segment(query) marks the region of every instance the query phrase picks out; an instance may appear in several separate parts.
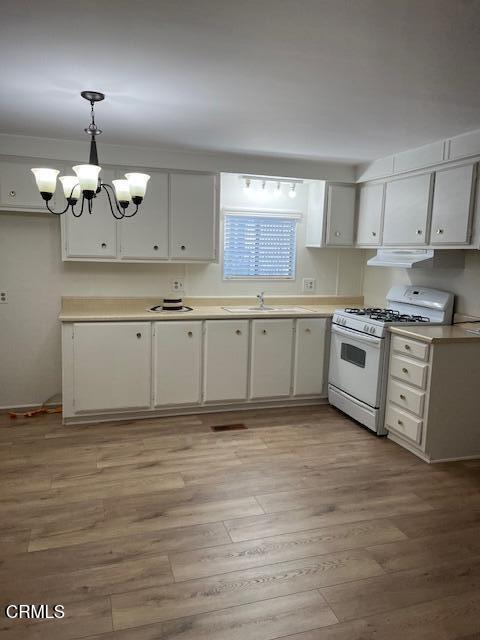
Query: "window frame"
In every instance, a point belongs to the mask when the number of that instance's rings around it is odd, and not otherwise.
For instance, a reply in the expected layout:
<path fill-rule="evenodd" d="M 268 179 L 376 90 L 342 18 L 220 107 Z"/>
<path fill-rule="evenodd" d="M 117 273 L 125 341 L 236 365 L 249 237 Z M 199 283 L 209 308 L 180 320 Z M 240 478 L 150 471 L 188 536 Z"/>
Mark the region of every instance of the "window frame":
<path fill-rule="evenodd" d="M 285 210 L 263 209 L 259 208 L 249 209 L 230 207 L 225 207 L 222 212 L 222 227 L 221 260 L 222 278 L 223 282 L 243 281 L 295 281 L 297 277 L 298 237 L 298 230 L 295 226 L 294 263 L 292 276 L 248 276 L 244 275 L 234 276 L 225 276 L 225 242 L 226 220 L 227 216 L 259 217 L 264 218 L 268 217 L 285 219 L 295 221 L 297 224 L 302 221 L 302 213 L 297 210 Z"/>

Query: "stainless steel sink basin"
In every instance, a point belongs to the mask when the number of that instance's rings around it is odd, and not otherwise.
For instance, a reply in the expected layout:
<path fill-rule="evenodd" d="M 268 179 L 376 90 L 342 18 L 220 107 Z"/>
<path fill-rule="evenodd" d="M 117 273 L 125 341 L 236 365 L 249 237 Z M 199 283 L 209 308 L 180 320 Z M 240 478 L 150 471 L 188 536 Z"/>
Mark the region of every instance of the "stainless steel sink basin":
<path fill-rule="evenodd" d="M 237 306 L 235 307 L 222 307 L 225 311 L 233 313 L 242 314 L 248 314 L 257 313 L 261 315 L 272 313 L 292 312 L 293 313 L 306 313 L 304 314 L 312 313 L 312 311 L 301 307 L 289 306 L 281 306 L 275 307 L 271 306 L 259 307 L 258 306 L 248 307 Z"/>

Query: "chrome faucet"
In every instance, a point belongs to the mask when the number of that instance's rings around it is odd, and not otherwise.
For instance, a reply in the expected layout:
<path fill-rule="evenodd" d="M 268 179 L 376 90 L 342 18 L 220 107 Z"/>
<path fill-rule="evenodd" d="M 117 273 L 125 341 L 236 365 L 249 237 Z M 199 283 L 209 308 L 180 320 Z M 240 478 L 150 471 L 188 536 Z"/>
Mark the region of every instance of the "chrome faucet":
<path fill-rule="evenodd" d="M 260 309 L 264 309 L 265 307 L 265 303 L 264 296 L 265 292 L 263 291 L 256 296 L 258 301 L 259 307 Z"/>

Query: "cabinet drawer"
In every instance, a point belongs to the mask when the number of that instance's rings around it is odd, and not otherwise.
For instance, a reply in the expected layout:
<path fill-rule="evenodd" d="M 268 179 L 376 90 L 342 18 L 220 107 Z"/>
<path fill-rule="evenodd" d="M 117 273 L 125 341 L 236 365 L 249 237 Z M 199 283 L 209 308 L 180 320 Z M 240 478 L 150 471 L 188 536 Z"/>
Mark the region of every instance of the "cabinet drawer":
<path fill-rule="evenodd" d="M 415 390 L 400 383 L 391 378 L 389 382 L 388 393 L 388 401 L 394 403 L 402 408 L 407 410 L 422 418 L 423 415 L 424 402 L 425 396 L 425 392 Z"/>
<path fill-rule="evenodd" d="M 400 380 L 411 384 L 422 389 L 426 388 L 427 377 L 428 373 L 428 365 L 405 358 L 398 355 L 392 354 L 390 365 L 390 371 L 391 375 Z"/>
<path fill-rule="evenodd" d="M 405 438 L 419 445 L 421 438 L 423 421 L 420 419 L 410 415 L 403 411 L 388 403 L 387 407 L 385 425 L 388 430 L 401 435 Z"/>
<path fill-rule="evenodd" d="M 425 362 L 428 360 L 429 348 L 429 344 L 409 339 L 396 335 L 392 336 L 392 348 L 395 352 L 412 357 L 417 358 Z"/>

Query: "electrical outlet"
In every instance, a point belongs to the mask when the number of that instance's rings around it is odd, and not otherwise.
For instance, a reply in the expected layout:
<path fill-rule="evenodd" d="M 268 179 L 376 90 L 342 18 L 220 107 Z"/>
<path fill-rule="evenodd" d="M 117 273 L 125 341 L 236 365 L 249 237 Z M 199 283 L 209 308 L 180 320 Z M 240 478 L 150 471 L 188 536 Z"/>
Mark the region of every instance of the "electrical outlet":
<path fill-rule="evenodd" d="M 4 303 L 4 304 L 8 303 L 8 293 L 5 291 L 0 291 L 0 303 Z"/>
<path fill-rule="evenodd" d="M 315 291 L 316 286 L 316 282 L 314 278 L 303 278 L 302 284 L 304 293 L 311 293 Z"/>
<path fill-rule="evenodd" d="M 175 280 L 171 282 L 171 291 L 174 292 L 183 293 L 184 291 L 184 284 L 183 280 L 179 279 L 175 279 Z"/>

